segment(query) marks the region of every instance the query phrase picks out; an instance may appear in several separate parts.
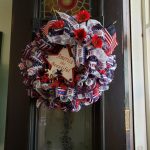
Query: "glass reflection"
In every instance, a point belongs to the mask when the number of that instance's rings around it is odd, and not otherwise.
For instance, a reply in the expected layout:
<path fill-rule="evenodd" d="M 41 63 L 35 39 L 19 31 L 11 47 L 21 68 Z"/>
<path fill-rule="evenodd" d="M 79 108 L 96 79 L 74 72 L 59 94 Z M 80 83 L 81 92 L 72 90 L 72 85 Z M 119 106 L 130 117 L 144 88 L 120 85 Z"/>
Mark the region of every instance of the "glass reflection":
<path fill-rule="evenodd" d="M 92 150 L 92 112 L 91 114 L 92 109 L 91 107 L 84 109 L 77 113 L 68 112 L 64 112 L 57 110 L 47 110 L 47 108 L 43 105 L 42 105 L 39 111 L 38 132 L 38 137 L 37 141 L 38 145 L 38 150 Z"/>

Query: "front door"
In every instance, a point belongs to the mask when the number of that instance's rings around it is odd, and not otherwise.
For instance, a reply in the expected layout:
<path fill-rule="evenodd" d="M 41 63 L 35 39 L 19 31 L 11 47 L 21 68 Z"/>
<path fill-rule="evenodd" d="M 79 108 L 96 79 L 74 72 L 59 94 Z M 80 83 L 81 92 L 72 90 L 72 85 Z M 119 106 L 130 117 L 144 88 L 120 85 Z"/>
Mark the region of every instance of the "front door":
<path fill-rule="evenodd" d="M 123 12 L 123 1 L 115 0 L 76 0 L 36 0 L 32 1 L 28 0 L 22 3 L 18 0 L 14 0 L 13 3 L 14 7 L 13 12 L 14 17 L 13 19 L 12 38 L 11 57 L 10 61 L 13 62 L 10 66 L 9 93 L 7 126 L 6 139 L 6 150 L 28 150 L 26 149 L 33 150 L 126 150 L 124 108 L 125 91 L 124 86 L 124 55 L 122 47 L 122 38 L 123 22 L 122 18 Z M 84 109 L 77 113 L 65 113 L 60 111 L 48 110 L 43 105 L 37 110 L 33 101 L 31 99 L 31 103 L 24 102 L 24 107 L 20 101 L 21 100 L 28 101 L 23 88 L 20 88 L 21 84 L 20 85 L 21 80 L 20 77 L 16 84 L 13 79 L 17 76 L 14 72 L 19 72 L 15 69 L 20 55 L 17 53 L 20 53 L 19 49 L 22 49 L 27 44 L 27 40 L 32 35 L 31 28 L 35 30 L 38 28 L 42 21 L 47 19 L 47 17 L 51 17 L 51 13 L 54 9 L 64 11 L 71 14 L 81 9 L 86 9 L 90 11 L 92 15 L 92 18 L 99 20 L 106 26 L 110 25 L 114 20 L 118 20 L 116 26 L 119 45 L 116 51 L 118 67 L 115 73 L 115 77 L 110 87 L 110 90 L 103 95 L 102 99 L 95 104 Z M 14 114 L 11 106 L 14 104 L 14 100 L 17 106 Z M 21 116 L 23 122 L 13 122 L 12 120 L 16 118 L 20 119 Z M 17 142 L 14 140 L 11 141 L 12 133 L 17 136 Z M 30 119 L 27 117 L 29 113 L 29 104 L 30 106 Z M 30 121 L 30 128 L 28 129 L 29 119 Z M 18 77 L 21 76 L 17 73 Z M 12 132 L 12 126 L 14 127 Z M 27 138 L 28 134 L 30 138 Z M 10 87 L 14 86 L 14 88 Z"/>

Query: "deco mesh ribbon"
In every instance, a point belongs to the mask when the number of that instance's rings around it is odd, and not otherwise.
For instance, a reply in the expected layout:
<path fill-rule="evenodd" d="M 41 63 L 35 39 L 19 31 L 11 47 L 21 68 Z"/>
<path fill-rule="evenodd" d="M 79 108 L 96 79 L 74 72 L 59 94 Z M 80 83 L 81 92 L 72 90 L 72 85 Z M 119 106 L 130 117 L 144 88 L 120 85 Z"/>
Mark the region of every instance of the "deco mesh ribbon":
<path fill-rule="evenodd" d="M 87 106 L 94 103 L 99 100 L 103 92 L 109 89 L 109 84 L 112 82 L 116 65 L 115 55 L 111 55 L 117 45 L 115 28 L 113 24 L 108 27 L 109 28 L 104 28 L 100 22 L 96 20 L 90 18 L 90 13 L 85 10 L 83 10 L 74 16 L 70 16 L 66 14 L 61 12 L 57 12 L 58 20 L 52 20 L 47 22 L 47 24 L 40 28 L 32 42 L 28 44 L 23 52 L 20 64 L 19 65 L 20 70 L 23 77 L 23 82 L 26 86 L 28 91 L 28 95 L 32 98 L 37 99 L 37 107 L 39 107 L 41 103 L 45 103 L 49 109 L 60 109 L 64 111 L 70 111 L 75 112 L 79 111 L 82 107 Z M 50 75 L 49 72 L 51 70 L 52 66 L 48 60 L 48 56 L 58 53 L 64 47 L 68 49 L 71 53 L 75 63 L 73 80 L 68 80 L 64 77 L 61 69 L 57 69 L 57 71 Z"/>

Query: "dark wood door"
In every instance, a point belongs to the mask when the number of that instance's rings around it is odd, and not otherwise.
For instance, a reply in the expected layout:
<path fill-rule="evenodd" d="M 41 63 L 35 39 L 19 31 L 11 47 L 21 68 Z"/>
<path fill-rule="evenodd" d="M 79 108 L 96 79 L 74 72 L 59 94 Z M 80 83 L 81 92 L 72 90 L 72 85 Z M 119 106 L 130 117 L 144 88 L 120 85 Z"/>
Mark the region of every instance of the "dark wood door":
<path fill-rule="evenodd" d="M 105 123 L 105 134 L 104 132 L 105 138 L 105 148 L 103 149 L 110 150 L 124 150 L 126 149 L 125 130 L 125 118 L 124 120 L 125 113 L 124 115 L 125 109 L 125 92 L 124 85 L 125 87 L 124 74 L 124 58 L 123 41 L 122 36 L 123 38 L 123 1 L 117 0 L 105 0 L 104 3 L 104 14 L 105 18 L 104 25 L 107 26 L 112 22 L 117 19 L 116 30 L 117 30 L 118 42 L 119 44 L 115 52 L 118 66 L 115 73 L 115 77 L 110 87 L 110 90 L 105 93 L 103 104 Z"/>
<path fill-rule="evenodd" d="M 7 115 L 6 137 L 5 140 L 5 150 L 38 150 L 35 144 L 36 128 L 36 110 L 34 107 L 34 102 L 30 104 L 30 101 L 26 94 L 25 88 L 22 84 L 22 79 L 18 70 L 17 66 L 20 59 L 21 51 L 25 46 L 31 39 L 33 27 L 36 20 L 34 19 L 37 15 L 38 5 L 38 1 L 28 0 L 24 1 L 14 0 L 13 3 L 13 16 L 12 25 L 11 48 L 10 62 L 9 85 Z M 126 150 L 125 135 L 124 106 L 124 99 L 125 95 L 124 84 L 124 57 L 122 45 L 123 41 L 122 41 L 123 19 L 122 21 L 123 13 L 123 0 L 107 0 L 103 1 L 95 0 L 91 0 L 91 10 L 93 18 L 100 20 L 100 19 L 104 20 L 104 25 L 107 26 L 117 19 L 117 24 L 116 26 L 118 38 L 119 45 L 116 51 L 118 67 L 115 73 L 115 77 L 110 87 L 110 90 L 106 92 L 103 96 L 103 100 L 96 103 L 91 110 L 92 118 L 92 140 L 93 150 Z"/>
<path fill-rule="evenodd" d="M 20 75 L 20 73 L 17 66 L 18 66 L 19 60 L 21 55 L 21 51 L 25 46 L 31 39 L 33 14 L 33 1 L 31 0 L 20 1 L 18 0 L 14 0 L 13 2 L 12 15 L 12 27 L 10 51 L 10 55 L 9 76 L 8 91 L 7 112 L 6 125 L 5 146 L 5 150 L 26 150 L 28 149 L 28 145 L 29 123 L 29 99 L 26 92 L 25 88 L 22 83 L 22 79 Z"/>

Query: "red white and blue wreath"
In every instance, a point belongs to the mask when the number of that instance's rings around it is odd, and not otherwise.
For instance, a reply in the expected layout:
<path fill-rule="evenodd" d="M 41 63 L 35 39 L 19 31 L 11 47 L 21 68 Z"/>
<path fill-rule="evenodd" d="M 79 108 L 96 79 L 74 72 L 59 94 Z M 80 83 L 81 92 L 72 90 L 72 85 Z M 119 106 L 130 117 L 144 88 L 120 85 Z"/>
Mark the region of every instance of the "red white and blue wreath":
<path fill-rule="evenodd" d="M 49 109 L 60 109 L 64 111 L 70 111 L 75 112 L 79 111 L 83 107 L 92 104 L 98 100 L 104 91 L 109 89 L 109 85 L 112 81 L 116 67 L 115 55 L 111 55 L 117 45 L 116 36 L 114 25 L 109 26 L 108 28 L 104 28 L 100 22 L 96 20 L 90 18 L 90 13 L 85 10 L 83 10 L 74 16 L 70 16 L 66 14 L 61 12 L 57 12 L 58 18 L 60 19 L 48 21 L 47 24 L 40 28 L 32 42 L 28 44 L 23 52 L 21 60 L 19 67 L 23 76 L 23 82 L 26 86 L 28 90 L 28 95 L 32 98 L 37 99 L 37 106 L 44 102 Z"/>

